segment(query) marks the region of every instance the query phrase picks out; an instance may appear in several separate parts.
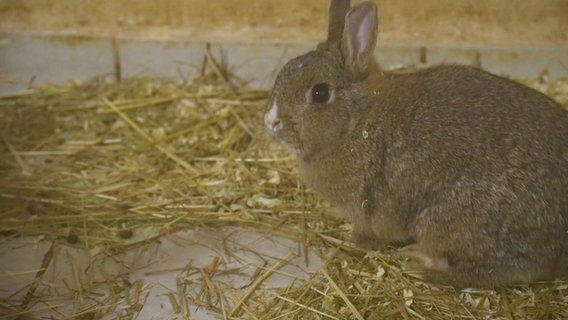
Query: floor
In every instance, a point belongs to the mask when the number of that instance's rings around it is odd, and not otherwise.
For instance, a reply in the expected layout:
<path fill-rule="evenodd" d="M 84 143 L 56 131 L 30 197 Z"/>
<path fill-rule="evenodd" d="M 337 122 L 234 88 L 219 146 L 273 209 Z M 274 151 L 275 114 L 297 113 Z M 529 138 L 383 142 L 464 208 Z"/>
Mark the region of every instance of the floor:
<path fill-rule="evenodd" d="M 33 289 L 33 295 L 42 298 L 29 300 L 26 305 L 11 305 L 11 311 L 3 310 L 0 319 L 10 318 L 8 314 L 16 315 L 20 311 L 30 318 L 65 318 L 78 312 L 98 319 L 103 310 L 96 309 L 99 301 L 115 301 L 116 308 L 99 319 L 114 319 L 120 317 L 143 319 L 169 319 L 190 317 L 194 319 L 218 319 L 214 314 L 198 304 L 211 304 L 221 312 L 227 301 L 216 299 L 221 296 L 217 290 L 222 290 L 222 296 L 232 298 L 231 305 L 243 297 L 248 290 L 263 294 L 276 294 L 269 289 L 286 287 L 295 278 L 302 279 L 320 268 L 321 260 L 312 252 L 304 254 L 297 243 L 287 239 L 276 237 L 237 227 L 225 227 L 220 229 L 185 230 L 162 236 L 156 241 L 145 241 L 157 236 L 153 230 L 138 230 L 130 240 L 132 248 L 122 253 L 98 252 L 96 247 L 87 251 L 82 243 L 70 244 L 63 239 L 50 243 L 39 238 L 28 238 L 2 239 L 0 246 L 0 299 L 6 301 L 22 301 Z M 265 277 L 257 287 L 256 282 Z"/>

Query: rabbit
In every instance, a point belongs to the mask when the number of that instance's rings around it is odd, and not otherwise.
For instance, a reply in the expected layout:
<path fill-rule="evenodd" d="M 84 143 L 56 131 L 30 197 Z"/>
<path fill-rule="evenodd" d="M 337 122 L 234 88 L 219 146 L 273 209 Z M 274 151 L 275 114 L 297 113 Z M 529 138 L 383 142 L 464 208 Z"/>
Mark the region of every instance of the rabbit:
<path fill-rule="evenodd" d="M 421 272 L 427 281 L 461 287 L 491 288 L 568 276 L 568 112 L 549 97 L 516 82 L 473 67 L 458 65 L 438 65 L 412 73 L 390 74 L 381 70 L 373 55 L 377 39 L 378 18 L 376 4 L 364 1 L 350 9 L 350 0 L 331 0 L 327 39 L 314 50 L 289 61 L 277 75 L 264 117 L 266 132 L 297 157 L 301 180 L 353 224 L 352 239 L 356 245 L 366 250 L 379 250 L 389 246 L 398 247 L 401 256 L 407 260 L 409 269 Z"/>

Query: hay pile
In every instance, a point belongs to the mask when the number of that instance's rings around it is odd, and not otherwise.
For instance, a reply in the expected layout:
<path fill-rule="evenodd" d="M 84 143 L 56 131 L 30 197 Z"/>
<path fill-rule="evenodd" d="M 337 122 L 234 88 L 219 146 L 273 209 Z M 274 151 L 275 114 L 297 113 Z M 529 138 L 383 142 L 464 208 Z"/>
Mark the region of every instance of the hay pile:
<path fill-rule="evenodd" d="M 192 301 L 219 314 L 220 318 L 251 319 L 568 319 L 568 282 L 556 282 L 514 287 L 493 291 L 456 289 L 431 285 L 404 271 L 404 263 L 395 259 L 393 252 L 364 253 L 349 244 L 350 224 L 323 215 L 327 207 L 299 184 L 294 158 L 264 135 L 261 120 L 268 93 L 237 85 L 235 79 L 217 69 L 210 74 L 203 74 L 181 84 L 149 79 L 128 79 L 117 83 L 101 80 L 61 87 L 50 86 L 0 97 L 0 127 L 2 134 L 0 147 L 0 242 L 28 235 L 60 245 L 82 246 L 94 255 L 125 251 L 135 246 L 159 240 L 160 236 L 186 228 L 234 225 L 291 238 L 317 251 L 326 261 L 326 267 L 307 281 L 295 282 L 277 291 L 250 290 L 227 310 L 202 297 L 188 296 Z M 40 298 L 34 293 L 42 275 L 41 268 L 25 294 L 1 302 L 3 313 L 25 314 L 30 306 Z M 527 82 L 568 105 L 568 82 L 539 79 Z M 107 299 L 97 312 L 82 310 L 61 317 L 95 318 L 119 307 L 119 300 Z M 140 229 L 154 228 L 156 236 L 138 241 L 129 241 Z M 50 263 L 50 252 L 44 257 L 43 269 Z M 258 275 L 258 283 L 270 276 L 270 272 Z M 136 318 L 136 310 L 131 310 L 123 318 Z M 120 279 L 108 279 L 109 283 Z"/>

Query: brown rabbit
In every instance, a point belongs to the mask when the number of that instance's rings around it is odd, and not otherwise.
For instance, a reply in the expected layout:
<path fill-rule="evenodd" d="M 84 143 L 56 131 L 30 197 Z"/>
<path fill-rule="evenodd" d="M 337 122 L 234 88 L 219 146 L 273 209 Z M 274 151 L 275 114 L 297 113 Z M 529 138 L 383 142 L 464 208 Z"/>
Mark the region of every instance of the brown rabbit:
<path fill-rule="evenodd" d="M 404 246 L 400 251 L 431 280 L 461 287 L 470 286 L 488 287 L 568 276 L 568 112 L 548 97 L 523 85 L 472 67 L 452 65 L 434 67 L 405 75 L 389 75 L 382 72 L 373 58 L 377 32 L 377 8 L 372 2 L 364 2 L 350 9 L 349 0 L 331 0 L 328 39 L 313 51 L 289 61 L 278 75 L 264 120 L 268 132 L 298 157 L 300 173 L 305 183 L 326 199 L 353 223 L 353 240 L 361 247 L 371 249 L 392 245 Z"/>

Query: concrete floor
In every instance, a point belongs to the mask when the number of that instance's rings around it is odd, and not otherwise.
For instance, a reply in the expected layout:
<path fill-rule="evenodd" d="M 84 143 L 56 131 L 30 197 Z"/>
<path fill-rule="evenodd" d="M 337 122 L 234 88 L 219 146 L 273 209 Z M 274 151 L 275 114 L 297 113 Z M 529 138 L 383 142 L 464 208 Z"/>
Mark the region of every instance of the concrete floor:
<path fill-rule="evenodd" d="M 215 315 L 192 302 L 192 298 L 205 299 L 198 294 L 204 288 L 203 271 L 217 259 L 219 264 L 211 278 L 211 283 L 227 297 L 241 298 L 256 279 L 255 273 L 265 272 L 285 257 L 289 261 L 269 276 L 258 289 L 270 295 L 270 289 L 286 287 L 294 278 L 304 279 L 321 267 L 321 260 L 312 252 L 308 252 L 309 266 L 305 261 L 297 243 L 283 238 L 273 237 L 243 228 L 226 227 L 222 228 L 178 231 L 146 245 L 136 246 L 124 253 L 112 256 L 85 250 L 81 244 L 70 245 L 62 241 L 52 243 L 35 238 L 0 239 L 0 299 L 5 307 L 9 305 L 12 310 L 0 310 L 0 317 L 17 314 L 21 305 L 10 305 L 9 301 L 22 301 L 34 280 L 38 285 L 34 295 L 42 298 L 33 301 L 27 306 L 25 316 L 36 319 L 43 318 L 66 318 L 81 310 L 88 311 L 90 306 L 96 308 L 98 301 L 116 300 L 118 307 L 105 315 L 94 312 L 94 319 L 113 319 L 129 315 L 137 319 L 171 319 L 188 317 L 192 319 L 218 319 Z M 130 241 L 134 244 L 156 235 L 152 230 L 138 230 Z M 36 280 L 36 275 L 50 249 L 53 254 L 44 274 Z M 125 290 L 112 293 L 107 279 L 121 278 L 124 283 L 112 283 L 117 287 Z M 188 306 L 177 313 L 172 305 L 171 297 L 182 307 L 186 302 Z M 81 284 L 79 291 L 78 280 Z"/>
<path fill-rule="evenodd" d="M 79 38 L 24 34 L 2 34 L 0 38 L 0 93 L 12 93 L 48 83 L 65 83 L 69 81 L 85 81 L 94 77 L 114 77 L 116 57 L 119 56 L 122 77 L 135 77 L 139 76 L 162 77 L 180 81 L 199 70 L 205 55 L 205 43 L 121 39 L 116 42 L 117 51 L 113 51 L 113 42 L 111 38 Z M 398 44 L 378 48 L 376 55 L 384 69 L 415 64 L 420 62 L 432 65 L 443 63 L 457 63 L 478 65 L 491 72 L 516 77 L 536 77 L 545 73 L 554 78 L 568 78 L 568 44 L 532 46 L 528 45 L 508 46 L 487 45 L 483 46 L 445 45 L 420 46 Z M 289 59 L 314 48 L 315 43 L 279 44 L 258 43 L 254 44 L 223 43 L 211 45 L 211 53 L 220 61 L 225 59 L 231 71 L 255 87 L 270 88 L 278 69 Z"/>

